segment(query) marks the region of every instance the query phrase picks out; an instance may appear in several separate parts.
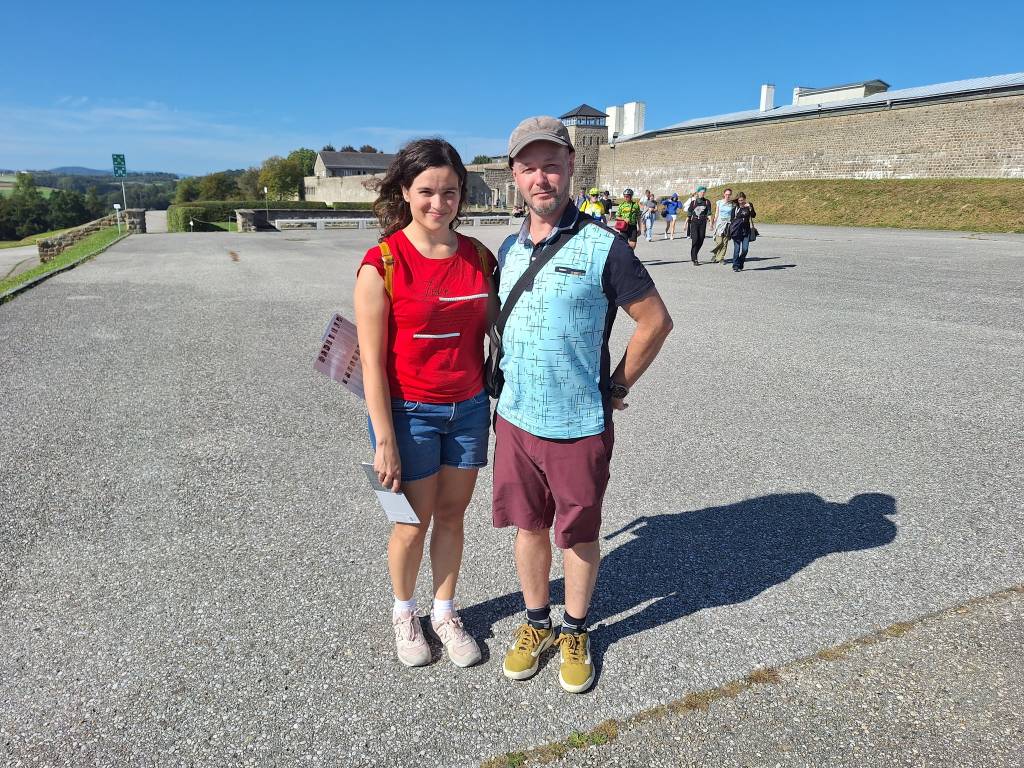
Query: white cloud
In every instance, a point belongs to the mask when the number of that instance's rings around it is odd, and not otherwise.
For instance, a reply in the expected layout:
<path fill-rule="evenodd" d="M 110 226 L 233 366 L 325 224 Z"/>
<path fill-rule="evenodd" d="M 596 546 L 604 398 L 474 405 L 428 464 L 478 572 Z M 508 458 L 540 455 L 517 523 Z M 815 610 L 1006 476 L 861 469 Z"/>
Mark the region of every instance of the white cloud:
<path fill-rule="evenodd" d="M 157 101 L 128 104 L 94 103 L 86 96 L 63 96 L 52 107 L 0 106 L 0 167 L 41 169 L 67 165 L 108 168 L 111 153 L 125 153 L 129 170 L 161 170 L 193 174 L 260 164 L 268 156 L 286 153 L 302 145 L 317 149 L 329 142 L 337 146 L 371 144 L 385 151 L 394 151 L 411 138 L 441 135 L 450 141 L 468 161 L 477 154 L 499 154 L 504 150 L 505 138 L 482 137 L 443 128 L 396 128 L 384 126 L 365 126 L 329 131 L 299 130 L 291 120 L 284 129 L 267 123 L 268 118 L 243 115 L 221 115 L 181 110 Z"/>

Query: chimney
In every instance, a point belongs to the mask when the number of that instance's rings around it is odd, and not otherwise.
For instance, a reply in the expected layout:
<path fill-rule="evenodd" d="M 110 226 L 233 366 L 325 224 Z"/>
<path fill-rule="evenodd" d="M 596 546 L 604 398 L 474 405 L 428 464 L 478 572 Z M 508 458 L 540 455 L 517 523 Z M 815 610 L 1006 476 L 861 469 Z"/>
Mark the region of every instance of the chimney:
<path fill-rule="evenodd" d="M 793 92 L 793 96 L 792 105 L 798 105 L 801 96 L 802 88 L 798 86 L 799 87 L 794 87 Z"/>
<path fill-rule="evenodd" d="M 764 84 L 761 86 L 760 105 L 760 112 L 766 112 L 772 110 L 774 107 L 774 96 L 775 88 L 774 84 Z"/>
<path fill-rule="evenodd" d="M 623 121 L 622 130 L 625 135 L 632 135 L 644 131 L 645 117 L 645 102 L 637 102 L 636 101 L 626 103 L 623 108 Z"/>

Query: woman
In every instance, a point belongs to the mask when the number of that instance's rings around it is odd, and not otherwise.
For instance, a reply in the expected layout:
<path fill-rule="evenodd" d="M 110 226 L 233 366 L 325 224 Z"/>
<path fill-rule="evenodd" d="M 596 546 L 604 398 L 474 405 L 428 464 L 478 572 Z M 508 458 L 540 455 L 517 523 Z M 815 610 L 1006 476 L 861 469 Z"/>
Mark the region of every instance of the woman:
<path fill-rule="evenodd" d="M 645 190 L 645 198 L 642 204 L 642 221 L 644 225 L 644 234 L 648 242 L 652 242 L 654 237 L 654 225 L 656 220 L 658 204 L 653 194 L 650 190 Z"/>
<path fill-rule="evenodd" d="M 671 198 L 664 203 L 666 224 L 665 233 L 665 239 L 674 240 L 676 222 L 679 212 L 682 207 L 682 203 L 680 203 L 677 193 L 672 193 Z"/>
<path fill-rule="evenodd" d="M 463 668 L 480 660 L 479 646 L 465 631 L 453 605 L 463 549 L 463 517 L 472 495 L 479 468 L 487 464 L 489 401 L 483 389 L 483 339 L 494 302 L 490 276 L 494 257 L 475 241 L 454 232 L 467 194 L 467 172 L 456 150 L 442 139 L 418 139 L 402 148 L 383 179 L 374 208 L 382 227 L 381 245 L 367 251 L 356 277 L 355 306 L 374 467 L 383 486 L 404 492 L 421 523 L 394 525 L 388 546 L 388 562 L 394 595 L 393 621 L 398 659 L 407 666 L 423 666 L 432 659 L 416 610 L 415 585 L 428 529 L 432 525 L 430 553 L 434 597 L 430 623 L 453 663 Z"/>
<path fill-rule="evenodd" d="M 757 216 L 753 206 L 748 202 L 744 192 L 739 192 L 736 198 L 736 205 L 734 210 L 729 232 L 734 244 L 734 252 L 732 266 L 734 272 L 742 271 L 748 251 L 753 219 Z"/>
<path fill-rule="evenodd" d="M 706 187 L 700 185 L 686 207 L 688 233 L 691 240 L 691 261 L 694 266 L 699 265 L 698 256 L 706 235 L 706 231 L 711 205 L 710 201 L 706 197 Z"/>

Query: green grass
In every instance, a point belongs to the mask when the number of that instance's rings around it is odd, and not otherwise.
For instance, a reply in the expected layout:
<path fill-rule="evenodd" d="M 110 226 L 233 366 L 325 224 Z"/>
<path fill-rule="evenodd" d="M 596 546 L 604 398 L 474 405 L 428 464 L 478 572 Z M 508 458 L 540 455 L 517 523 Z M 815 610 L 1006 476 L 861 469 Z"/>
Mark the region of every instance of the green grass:
<path fill-rule="evenodd" d="M 31 235 L 21 240 L 13 241 L 0 241 L 0 249 L 36 245 L 39 240 L 67 231 L 70 228 L 65 228 L 37 234 Z"/>
<path fill-rule="evenodd" d="M 0 280 L 0 293 L 1 293 L 46 274 L 62 268 L 84 258 L 94 256 L 127 234 L 119 235 L 116 227 L 111 227 L 96 232 L 69 248 L 49 262 L 37 266 L 32 269 L 9 278 Z"/>
<path fill-rule="evenodd" d="M 234 220 L 229 221 L 211 222 L 211 224 L 219 229 L 226 231 L 233 232 L 238 232 L 237 222 Z"/>
<path fill-rule="evenodd" d="M 13 184 L 9 186 L 0 183 L 0 197 L 9 196 L 13 191 Z M 43 198 L 49 198 L 52 193 L 56 191 L 56 188 L 44 187 L 37 187 L 38 190 Z"/>
<path fill-rule="evenodd" d="M 735 193 L 745 192 L 757 211 L 756 223 L 805 224 L 836 226 L 879 227 L 987 232 L 1024 232 L 1024 179 L 910 179 L 904 180 L 802 180 L 729 184 Z M 720 198 L 723 185 L 709 189 L 707 196 L 713 200 Z"/>

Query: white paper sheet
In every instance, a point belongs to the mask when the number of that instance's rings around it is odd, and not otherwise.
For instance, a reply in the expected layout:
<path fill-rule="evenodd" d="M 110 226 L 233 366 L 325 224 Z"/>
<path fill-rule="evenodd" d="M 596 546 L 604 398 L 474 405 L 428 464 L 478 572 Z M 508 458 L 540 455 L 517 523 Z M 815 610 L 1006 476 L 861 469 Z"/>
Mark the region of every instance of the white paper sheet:
<path fill-rule="evenodd" d="M 383 487 L 379 480 L 378 475 L 370 463 L 361 463 L 369 481 L 377 496 L 389 520 L 393 522 L 416 524 L 420 522 L 405 494 L 398 492 L 397 493 Z"/>

